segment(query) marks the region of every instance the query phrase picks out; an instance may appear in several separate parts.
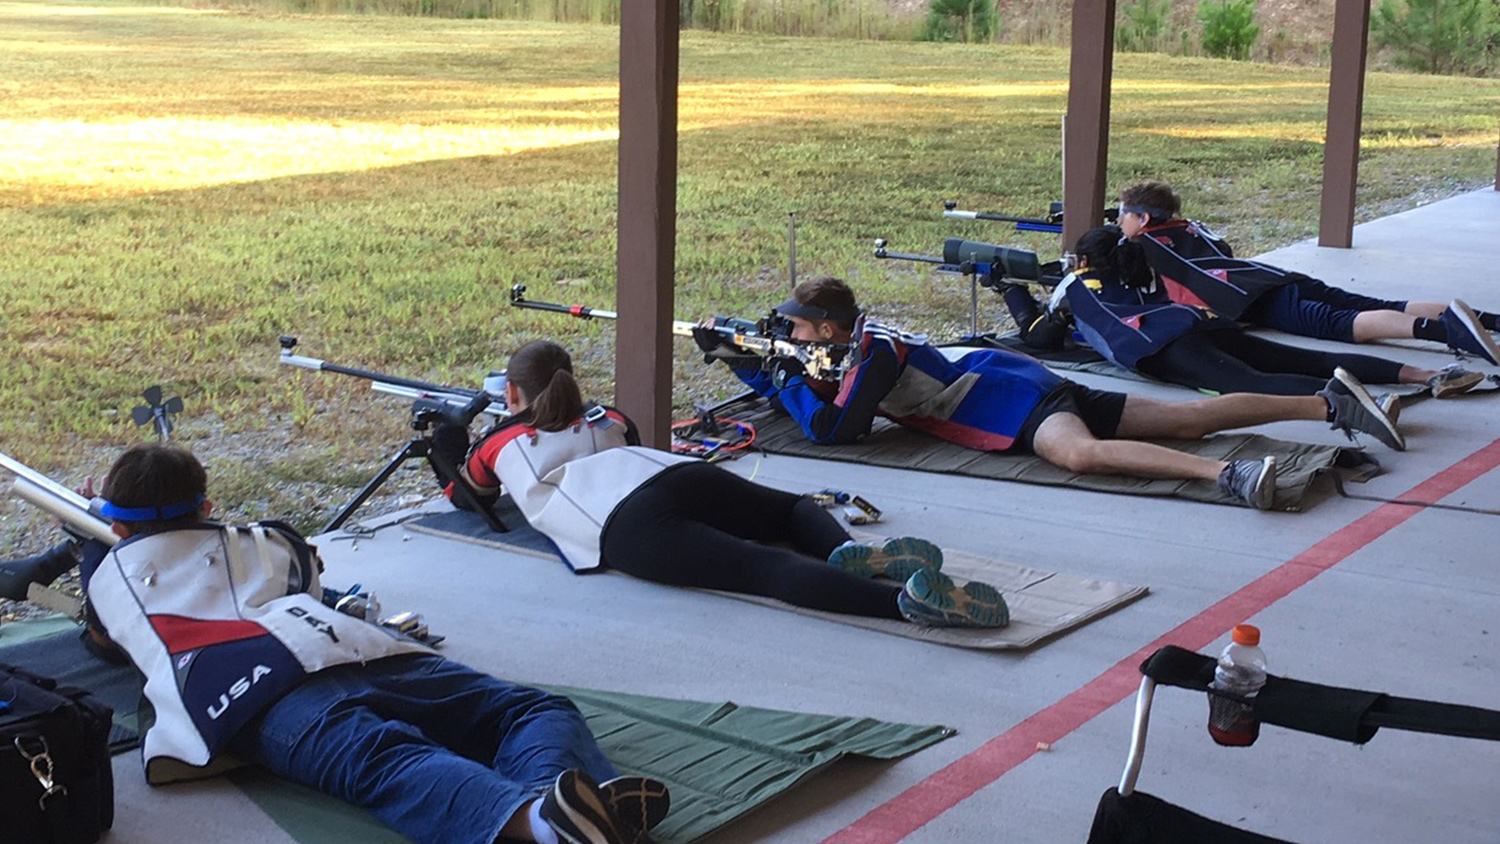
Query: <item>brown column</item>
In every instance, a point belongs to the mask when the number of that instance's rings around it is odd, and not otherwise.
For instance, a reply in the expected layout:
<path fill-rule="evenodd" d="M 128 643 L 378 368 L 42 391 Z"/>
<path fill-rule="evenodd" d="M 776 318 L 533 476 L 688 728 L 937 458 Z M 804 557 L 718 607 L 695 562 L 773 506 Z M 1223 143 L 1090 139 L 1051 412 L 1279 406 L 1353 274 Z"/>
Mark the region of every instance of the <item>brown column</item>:
<path fill-rule="evenodd" d="M 616 405 L 636 422 L 644 445 L 666 449 L 670 442 L 673 295 L 675 248 L 675 189 L 677 162 L 678 0 L 631 0 L 621 4 L 619 153 L 617 246 Z"/>
<path fill-rule="evenodd" d="M 1084 232 L 1099 224 L 1105 203 L 1115 10 L 1116 0 L 1076 0 L 1073 11 L 1070 78 L 1063 158 L 1064 248 L 1070 250 Z"/>
<path fill-rule="evenodd" d="M 1352 244 L 1357 177 L 1370 5 L 1369 0 L 1336 0 L 1335 27 L 1331 58 L 1328 111 L 1323 169 L 1323 185 L 1318 244 L 1329 247 L 1349 248 Z"/>

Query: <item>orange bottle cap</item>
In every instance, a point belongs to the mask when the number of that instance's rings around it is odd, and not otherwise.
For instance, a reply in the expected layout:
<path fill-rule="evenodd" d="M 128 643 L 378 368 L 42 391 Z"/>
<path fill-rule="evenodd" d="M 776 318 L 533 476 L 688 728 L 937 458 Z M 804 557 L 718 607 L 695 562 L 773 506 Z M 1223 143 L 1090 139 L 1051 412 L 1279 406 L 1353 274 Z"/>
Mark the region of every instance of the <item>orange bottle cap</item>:
<path fill-rule="evenodd" d="M 1258 646 L 1260 638 L 1260 631 L 1258 627 L 1247 624 L 1242 624 L 1234 627 L 1232 633 L 1232 640 L 1238 644 L 1248 646 Z"/>

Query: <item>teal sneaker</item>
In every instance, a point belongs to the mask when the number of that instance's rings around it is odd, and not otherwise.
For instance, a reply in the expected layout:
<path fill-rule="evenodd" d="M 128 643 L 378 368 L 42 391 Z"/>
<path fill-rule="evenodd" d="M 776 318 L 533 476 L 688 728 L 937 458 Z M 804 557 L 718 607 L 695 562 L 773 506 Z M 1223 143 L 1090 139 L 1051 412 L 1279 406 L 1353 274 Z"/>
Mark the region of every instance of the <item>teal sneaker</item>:
<path fill-rule="evenodd" d="M 898 608 L 905 619 L 912 623 L 929 627 L 999 628 L 1009 624 L 1008 606 L 1000 592 L 993 586 L 975 581 L 966 582 L 961 588 L 949 576 L 927 569 L 920 569 L 912 575 L 897 598 Z"/>
<path fill-rule="evenodd" d="M 928 540 L 912 537 L 899 537 L 886 540 L 883 544 L 862 543 L 852 539 L 830 552 L 828 563 L 849 573 L 867 577 L 883 577 L 904 582 L 921 569 L 940 570 L 944 561 L 941 549 Z"/>

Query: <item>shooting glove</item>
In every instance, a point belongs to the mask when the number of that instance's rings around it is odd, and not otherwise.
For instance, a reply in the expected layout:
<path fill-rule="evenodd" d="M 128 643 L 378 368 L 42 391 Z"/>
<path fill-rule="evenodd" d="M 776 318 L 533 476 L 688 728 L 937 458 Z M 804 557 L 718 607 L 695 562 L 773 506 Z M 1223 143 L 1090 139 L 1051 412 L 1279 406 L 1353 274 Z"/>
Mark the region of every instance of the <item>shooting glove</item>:
<path fill-rule="evenodd" d="M 710 363 L 721 360 L 733 368 L 759 368 L 759 357 L 746 352 L 733 344 L 721 333 L 713 329 L 696 325 L 692 330 L 693 340 L 704 353 L 704 363 Z"/>
<path fill-rule="evenodd" d="M 772 378 L 772 384 L 777 390 L 784 389 L 791 379 L 798 376 L 805 375 L 806 369 L 801 361 L 788 357 L 781 357 L 776 359 L 772 366 L 771 374 Z"/>

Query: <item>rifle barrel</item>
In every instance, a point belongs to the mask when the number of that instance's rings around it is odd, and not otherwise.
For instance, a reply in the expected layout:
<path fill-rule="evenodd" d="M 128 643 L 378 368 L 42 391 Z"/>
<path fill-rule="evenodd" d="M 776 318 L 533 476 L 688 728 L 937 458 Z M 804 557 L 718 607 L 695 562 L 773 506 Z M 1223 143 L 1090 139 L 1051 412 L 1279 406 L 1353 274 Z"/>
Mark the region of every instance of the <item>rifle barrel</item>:
<path fill-rule="evenodd" d="M 944 218 L 951 218 L 1006 222 L 1021 224 L 1028 224 L 1051 225 L 1051 221 L 1035 218 L 1030 218 L 997 214 L 986 212 L 979 212 L 960 210 L 945 210 L 943 214 Z"/>
<path fill-rule="evenodd" d="M 73 490 L 55 481 L 5 453 L 0 452 L 0 466 L 6 469 L 36 487 L 42 488 L 56 497 L 86 512 L 90 502 Z"/>
<path fill-rule="evenodd" d="M 358 377 L 373 381 L 434 393 L 444 393 L 474 398 L 480 391 L 405 378 L 370 370 L 366 370 L 334 364 L 315 358 L 292 354 L 286 349 L 281 354 L 281 363 L 317 371 L 326 371 Z"/>
<path fill-rule="evenodd" d="M 118 541 L 109 524 L 89 513 L 87 503 L 79 504 L 84 499 L 69 490 L 70 496 L 61 496 L 53 488 L 34 483 L 26 477 L 18 477 L 11 488 L 18 496 L 89 536 L 111 546 Z"/>

